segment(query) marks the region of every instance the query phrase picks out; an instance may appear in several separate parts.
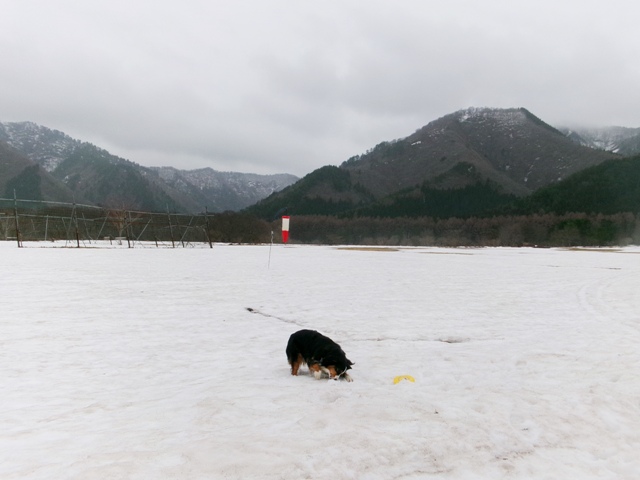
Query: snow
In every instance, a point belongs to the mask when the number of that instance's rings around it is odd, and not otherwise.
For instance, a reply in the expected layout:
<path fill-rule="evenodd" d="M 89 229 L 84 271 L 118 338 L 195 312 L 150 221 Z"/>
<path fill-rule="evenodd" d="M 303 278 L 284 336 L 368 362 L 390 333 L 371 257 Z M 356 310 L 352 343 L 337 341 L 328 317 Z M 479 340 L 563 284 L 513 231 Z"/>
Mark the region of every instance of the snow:
<path fill-rule="evenodd" d="M 471 107 L 466 109 L 460 110 L 453 115 L 457 115 L 459 123 L 463 123 L 471 119 L 481 123 L 488 119 L 496 121 L 499 127 L 506 129 L 522 125 L 526 118 L 525 114 L 519 109 L 503 109 L 483 107 Z"/>
<path fill-rule="evenodd" d="M 637 479 L 640 471 L 640 307 L 640 248 L 592 250 L 534 249 L 338 248 L 323 246 L 216 245 L 212 248 L 158 248 L 136 244 L 136 248 L 40 248 L 56 244 L 28 244 L 20 250 L 13 242 L 0 242 L 2 265 L 0 281 L 0 383 L 0 477 L 4 479 L 444 479 Z M 338 341 L 354 363 L 351 382 L 313 379 L 305 368 L 299 377 L 291 377 L 284 351 L 289 335 L 300 328 L 314 328 Z M 392 382 L 398 375 L 411 375 L 416 381 Z"/>

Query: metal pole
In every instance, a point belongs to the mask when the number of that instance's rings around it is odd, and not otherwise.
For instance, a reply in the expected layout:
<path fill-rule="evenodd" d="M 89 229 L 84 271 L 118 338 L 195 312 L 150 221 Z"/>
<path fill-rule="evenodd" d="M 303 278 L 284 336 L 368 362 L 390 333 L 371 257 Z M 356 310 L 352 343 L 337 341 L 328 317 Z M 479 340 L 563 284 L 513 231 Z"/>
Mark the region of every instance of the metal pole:
<path fill-rule="evenodd" d="M 132 233 L 131 226 L 131 212 L 129 211 L 127 211 L 128 220 L 128 224 L 126 230 L 126 235 L 128 246 L 128 248 L 131 248 L 131 243 L 130 238 Z"/>
<path fill-rule="evenodd" d="M 21 248 L 22 246 L 20 239 L 20 234 L 18 218 L 17 199 L 16 192 L 14 188 L 14 214 L 15 222 L 16 236 L 18 247 Z"/>
<path fill-rule="evenodd" d="M 74 210 L 73 208 L 75 223 L 75 233 L 77 245 L 77 248 L 80 248 L 79 233 L 78 219 L 76 209 L 75 202 L 74 204 Z"/>
<path fill-rule="evenodd" d="M 173 234 L 173 229 L 170 216 L 168 204 L 167 207 L 167 213 L 169 225 L 171 242 L 172 242 L 172 248 L 175 248 L 175 244 Z"/>

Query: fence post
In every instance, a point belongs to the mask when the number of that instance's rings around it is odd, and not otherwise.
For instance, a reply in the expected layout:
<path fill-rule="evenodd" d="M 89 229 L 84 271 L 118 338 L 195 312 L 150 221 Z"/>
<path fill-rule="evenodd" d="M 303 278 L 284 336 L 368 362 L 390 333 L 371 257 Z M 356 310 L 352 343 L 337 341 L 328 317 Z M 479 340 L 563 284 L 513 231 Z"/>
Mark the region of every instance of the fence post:
<path fill-rule="evenodd" d="M 78 220 L 75 201 L 74 200 L 73 212 L 73 216 L 72 221 L 74 221 L 75 227 L 75 235 L 77 244 L 77 248 L 80 248 L 79 233 Z"/>
<path fill-rule="evenodd" d="M 208 241 L 210 248 L 213 248 L 209 230 L 208 214 L 208 210 L 206 206 L 205 208 L 205 229 L 206 237 Z"/>
<path fill-rule="evenodd" d="M 173 228 L 169 211 L 169 208 L 167 204 L 167 213 L 169 225 L 171 242 L 172 242 L 172 248 L 175 248 L 175 244 L 173 234 Z"/>
<path fill-rule="evenodd" d="M 84 211 L 82 212 L 83 218 L 83 223 L 85 231 L 86 239 L 89 244 L 91 244 L 91 236 L 89 231 L 87 227 L 87 222 L 85 216 Z"/>
<path fill-rule="evenodd" d="M 17 198 L 15 188 L 14 190 L 14 216 L 15 222 L 16 236 L 18 247 L 21 248 L 22 246 L 20 238 L 20 233 L 18 217 Z"/>
<path fill-rule="evenodd" d="M 127 217 L 128 217 L 126 230 L 126 235 L 128 246 L 128 248 L 131 248 L 131 242 L 130 237 L 132 236 L 131 229 L 131 213 L 128 209 L 127 212 Z"/>

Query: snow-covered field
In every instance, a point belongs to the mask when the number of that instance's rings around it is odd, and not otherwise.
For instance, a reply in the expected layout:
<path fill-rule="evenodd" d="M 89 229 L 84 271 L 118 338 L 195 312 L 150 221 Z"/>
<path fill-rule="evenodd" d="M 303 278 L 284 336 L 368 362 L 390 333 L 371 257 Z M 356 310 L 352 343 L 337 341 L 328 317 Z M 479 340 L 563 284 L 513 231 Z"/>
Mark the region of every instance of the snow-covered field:
<path fill-rule="evenodd" d="M 37 243 L 18 249 L 14 243 L 0 242 L 0 479 L 409 479 L 638 479 L 640 470 L 640 248 L 614 250 L 506 249 L 345 249 L 317 246 L 273 246 L 241 246 L 216 245 L 212 248 L 43 248 Z M 356 364 L 351 372 L 355 382 L 316 380 L 304 369 L 302 376 L 291 377 L 284 351 L 289 334 L 301 328 L 314 328 L 336 340 Z M 413 375 L 415 382 L 392 382 L 399 375 Z"/>

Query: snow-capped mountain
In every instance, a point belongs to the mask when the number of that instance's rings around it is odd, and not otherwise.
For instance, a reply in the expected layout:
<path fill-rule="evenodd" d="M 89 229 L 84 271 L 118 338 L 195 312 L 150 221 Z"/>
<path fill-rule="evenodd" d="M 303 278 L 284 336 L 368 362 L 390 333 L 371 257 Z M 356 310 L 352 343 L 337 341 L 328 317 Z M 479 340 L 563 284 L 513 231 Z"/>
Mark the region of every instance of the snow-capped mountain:
<path fill-rule="evenodd" d="M 393 142 L 384 142 L 355 160 L 346 162 L 341 166 L 367 183 L 374 194 L 388 194 L 400 188 L 413 187 L 426 181 L 442 188 L 458 187 L 469 181 L 476 182 L 477 178 L 488 179 L 501 186 L 507 192 L 523 195 L 564 178 L 574 172 L 612 157 L 612 154 L 578 146 L 560 132 L 524 108 L 499 109 L 491 108 L 470 108 L 450 114 L 431 122 L 407 137 Z M 468 166 L 469 172 L 458 171 L 461 163 Z"/>
<path fill-rule="evenodd" d="M 390 215 L 391 208 L 398 215 L 413 214 L 416 204 L 442 204 L 442 212 L 450 205 L 468 204 L 475 207 L 484 203 L 495 205 L 508 200 L 507 196 L 526 196 L 540 188 L 556 183 L 581 170 L 619 156 L 614 153 L 581 146 L 524 108 L 499 109 L 491 108 L 470 108 L 452 113 L 431 122 L 404 138 L 382 142 L 361 155 L 354 156 L 338 167 L 324 167 L 311 173 L 292 186 L 264 200 L 251 210 L 265 217 L 282 205 L 297 213 L 334 214 L 357 210 L 362 215 Z M 412 205 L 411 210 L 403 210 L 402 205 Z"/>
<path fill-rule="evenodd" d="M 631 128 L 615 126 L 610 127 L 590 128 L 562 128 L 561 131 L 569 138 L 577 144 L 596 149 L 608 151 L 620 154 L 624 156 L 634 155 L 640 152 L 640 128 Z"/>
<path fill-rule="evenodd" d="M 209 205 L 216 211 L 232 210 L 237 211 L 249 206 L 295 182 L 298 178 L 289 174 L 264 175 L 234 172 L 223 172 L 208 168 L 189 170 L 181 170 L 171 167 L 151 167 L 152 171 L 156 172 L 162 181 L 176 190 L 194 199 L 199 198 L 203 201 L 207 200 Z"/>
<path fill-rule="evenodd" d="M 54 195 L 36 191 L 44 177 L 49 184 L 58 182 L 64 191 L 70 191 L 77 202 L 112 207 L 123 207 L 155 211 L 169 210 L 188 212 L 202 211 L 206 208 L 211 212 L 231 210 L 236 211 L 248 206 L 296 181 L 296 176 L 286 174 L 276 175 L 263 175 L 232 172 L 218 172 L 209 168 L 194 170 L 181 170 L 170 167 L 147 168 L 114 155 L 94 145 L 74 139 L 63 133 L 30 122 L 0 123 L 0 140 L 13 149 L 12 166 L 32 164 L 41 167 L 40 173 L 31 167 L 28 178 L 21 180 L 25 190 L 39 199 L 52 200 L 62 200 Z M 13 178 L 18 174 L 17 167 L 11 169 L 12 178 L 0 178 L 0 185 L 14 185 Z M 14 160 L 19 155 L 24 157 L 25 161 Z"/>
<path fill-rule="evenodd" d="M 82 142 L 75 140 L 62 132 L 46 128 L 31 122 L 0 122 L 0 141 L 4 141 L 23 154 L 41 166 L 48 172 L 53 172 L 65 158 L 72 154 L 74 150 L 80 146 Z"/>

